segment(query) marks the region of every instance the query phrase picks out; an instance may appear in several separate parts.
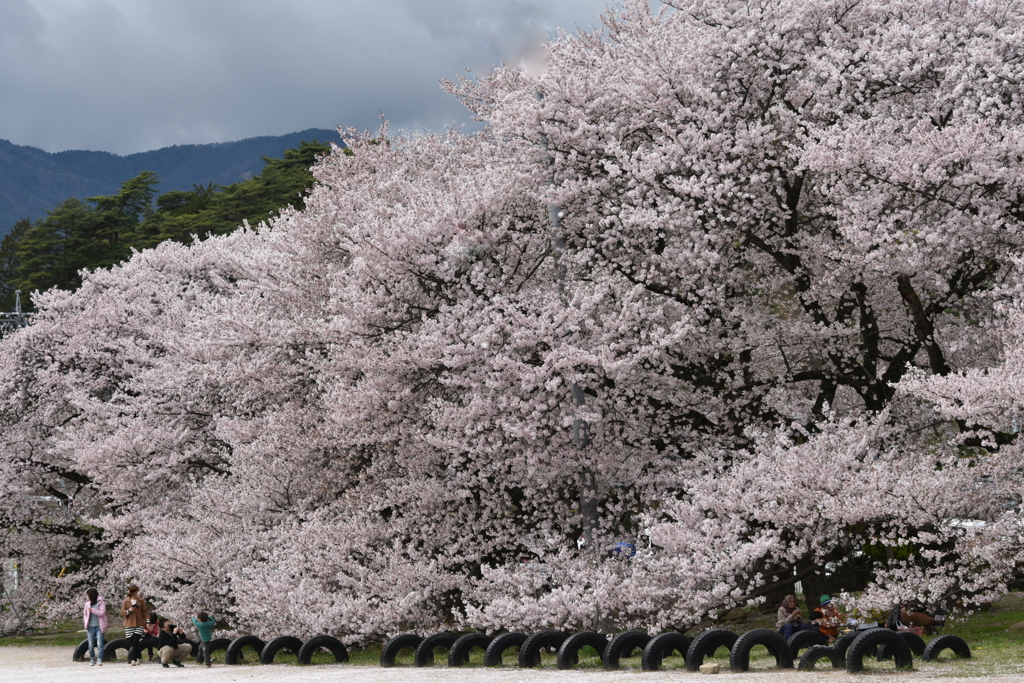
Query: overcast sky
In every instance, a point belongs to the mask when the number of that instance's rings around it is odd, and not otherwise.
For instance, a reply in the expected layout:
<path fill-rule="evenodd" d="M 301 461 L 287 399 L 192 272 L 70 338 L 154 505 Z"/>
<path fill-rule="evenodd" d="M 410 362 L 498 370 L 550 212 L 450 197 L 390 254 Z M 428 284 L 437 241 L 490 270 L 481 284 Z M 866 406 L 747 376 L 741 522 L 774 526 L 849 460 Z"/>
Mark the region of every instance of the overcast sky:
<path fill-rule="evenodd" d="M 512 61 L 536 36 L 597 25 L 608 0 L 0 0 L 0 138 L 50 151 L 85 149 L 127 154 L 177 144 L 217 142 L 341 125 L 376 129 L 382 112 L 394 129 L 435 131 L 469 121 L 465 108 L 438 88 L 439 79 L 454 79 L 468 69 L 481 74 L 504 59 Z"/>

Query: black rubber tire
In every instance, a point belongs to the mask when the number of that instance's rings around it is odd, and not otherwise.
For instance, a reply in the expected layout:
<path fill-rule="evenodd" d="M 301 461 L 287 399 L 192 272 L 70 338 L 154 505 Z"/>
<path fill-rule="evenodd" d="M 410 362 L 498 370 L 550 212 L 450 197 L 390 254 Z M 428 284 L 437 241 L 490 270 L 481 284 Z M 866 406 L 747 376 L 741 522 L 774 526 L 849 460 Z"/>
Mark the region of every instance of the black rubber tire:
<path fill-rule="evenodd" d="M 401 649 L 411 648 L 414 652 L 424 638 L 414 633 L 404 633 L 396 635 L 387 641 L 382 648 L 381 659 L 381 667 L 396 667 L 395 660 Z"/>
<path fill-rule="evenodd" d="M 840 669 L 845 668 L 845 662 L 844 658 L 834 646 L 820 645 L 812 645 L 803 655 L 800 659 L 797 665 L 797 669 L 801 671 L 811 671 L 815 670 L 815 665 L 822 659 L 829 659 L 833 669 Z"/>
<path fill-rule="evenodd" d="M 310 664 L 312 655 L 322 648 L 328 649 L 334 656 L 335 662 L 340 663 L 349 661 L 349 655 L 347 650 L 343 644 L 335 637 L 328 635 L 321 635 L 309 639 L 299 648 L 297 660 L 301 664 Z"/>
<path fill-rule="evenodd" d="M 582 647 L 589 646 L 594 648 L 604 662 L 604 653 L 609 643 L 606 637 L 594 631 L 585 631 L 571 635 L 565 639 L 559 648 L 557 656 L 557 668 L 561 670 L 571 669 L 577 664 L 579 651 Z"/>
<path fill-rule="evenodd" d="M 238 637 L 231 641 L 226 649 L 225 658 L 225 663 L 229 665 L 238 665 L 243 648 L 247 647 L 251 647 L 256 651 L 257 659 L 267 643 L 255 635 L 246 635 Z"/>
<path fill-rule="evenodd" d="M 896 633 L 905 640 L 908 645 L 915 656 L 922 656 L 926 647 L 923 639 L 915 633 L 910 631 L 897 631 Z M 879 645 L 876 655 L 877 661 L 891 660 L 893 656 L 891 650 L 884 645 Z"/>
<path fill-rule="evenodd" d="M 79 662 L 84 661 L 88 652 L 88 638 L 77 645 L 74 651 L 72 662 Z"/>
<path fill-rule="evenodd" d="M 209 650 L 210 656 L 215 652 L 227 649 L 233 640 L 226 638 L 216 638 L 211 641 Z M 193 647 L 198 647 L 198 643 L 197 645 Z"/>
<path fill-rule="evenodd" d="M 140 642 L 140 651 L 147 648 L 152 647 L 157 650 L 159 639 L 151 636 L 145 636 Z"/>
<path fill-rule="evenodd" d="M 490 667 L 501 666 L 504 654 L 508 649 L 515 648 L 518 650 L 528 638 L 527 634 L 518 632 L 510 632 L 494 637 L 488 646 L 484 656 L 484 665 Z"/>
<path fill-rule="evenodd" d="M 678 632 L 668 632 L 652 637 L 645 647 L 641 659 L 641 667 L 643 671 L 657 671 L 661 669 L 663 661 L 674 649 L 685 659 L 693 639 Z"/>
<path fill-rule="evenodd" d="M 469 662 L 469 654 L 473 647 L 480 647 L 486 652 L 487 647 L 491 644 L 492 638 L 484 633 L 471 633 L 459 637 L 452 645 L 449 651 L 448 664 L 449 667 L 457 667 Z"/>
<path fill-rule="evenodd" d="M 863 631 L 853 631 L 840 636 L 833 645 L 845 661 L 847 651 L 850 645 Z"/>
<path fill-rule="evenodd" d="M 895 656 L 895 664 L 897 668 L 910 668 L 913 664 L 913 655 L 905 640 L 895 632 L 884 628 L 877 628 L 862 632 L 850 645 L 846 655 L 846 667 L 848 673 L 860 673 L 863 669 L 863 661 L 869 647 L 885 645 L 887 648 L 891 648 Z"/>
<path fill-rule="evenodd" d="M 117 661 L 116 650 L 121 649 L 128 650 L 130 647 L 130 640 L 122 638 L 118 639 L 112 640 L 105 644 L 103 660 L 105 662 Z"/>
<path fill-rule="evenodd" d="M 766 647 L 775 658 L 777 668 L 784 669 L 793 669 L 794 661 L 790 648 L 785 639 L 774 630 L 766 629 L 755 629 L 744 634 L 737 639 L 730 651 L 730 670 L 734 672 L 745 672 L 749 670 L 751 649 L 755 646 L 760 645 Z"/>
<path fill-rule="evenodd" d="M 549 630 L 531 634 L 519 649 L 518 662 L 520 668 L 532 668 L 541 666 L 541 650 L 546 647 L 558 649 L 569 635 L 559 631 Z"/>
<path fill-rule="evenodd" d="M 965 659 L 971 658 L 971 652 L 969 646 L 962 638 L 951 635 L 940 635 L 931 640 L 925 648 L 921 658 L 925 661 L 932 661 L 937 658 L 940 652 L 945 649 L 950 649 L 957 657 Z"/>
<path fill-rule="evenodd" d="M 712 655 L 719 647 L 725 647 L 731 650 L 733 646 L 739 637 L 736 633 L 722 629 L 710 629 L 696 636 L 688 649 L 686 657 L 686 670 L 690 672 L 697 672 L 706 657 Z"/>
<path fill-rule="evenodd" d="M 608 643 L 602 657 L 603 665 L 605 670 L 618 670 L 620 666 L 621 657 L 629 657 L 635 649 L 643 650 L 653 637 L 642 631 L 626 631 L 615 635 Z"/>
<path fill-rule="evenodd" d="M 260 655 L 260 664 L 272 664 L 277 653 L 282 650 L 290 651 L 297 655 L 303 644 L 301 640 L 296 637 L 290 636 L 280 636 L 269 641 L 262 649 Z"/>
<path fill-rule="evenodd" d="M 426 667 L 433 666 L 435 658 L 434 653 L 435 648 L 442 647 L 449 651 L 454 643 L 459 638 L 459 634 L 449 633 L 436 633 L 422 640 L 415 650 L 414 659 L 414 666 L 419 667 Z"/>
<path fill-rule="evenodd" d="M 795 633 L 786 641 L 789 647 L 793 659 L 796 660 L 800 657 L 800 651 L 815 645 L 829 645 L 828 638 L 816 630 L 812 631 L 799 631 Z"/>

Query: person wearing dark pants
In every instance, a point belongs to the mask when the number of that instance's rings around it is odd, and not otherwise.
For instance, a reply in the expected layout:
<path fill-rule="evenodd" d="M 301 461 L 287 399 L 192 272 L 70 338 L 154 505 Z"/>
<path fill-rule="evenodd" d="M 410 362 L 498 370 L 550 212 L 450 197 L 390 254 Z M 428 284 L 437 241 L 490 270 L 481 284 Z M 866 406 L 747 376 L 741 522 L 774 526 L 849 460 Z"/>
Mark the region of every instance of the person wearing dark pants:
<path fill-rule="evenodd" d="M 130 642 L 128 661 L 130 665 L 134 666 L 141 663 L 141 650 L 140 643 L 145 634 L 145 627 L 149 614 L 149 609 L 144 599 L 140 596 L 138 587 L 134 584 L 129 586 L 128 593 L 122 604 L 121 615 L 124 619 L 125 631 L 125 636 Z"/>
<path fill-rule="evenodd" d="M 211 667 L 211 653 L 210 648 L 213 640 L 212 636 L 215 620 L 208 615 L 206 611 L 201 611 L 191 617 L 192 622 L 199 634 L 200 639 L 199 652 L 199 657 L 196 661 L 205 662 L 207 667 Z"/>

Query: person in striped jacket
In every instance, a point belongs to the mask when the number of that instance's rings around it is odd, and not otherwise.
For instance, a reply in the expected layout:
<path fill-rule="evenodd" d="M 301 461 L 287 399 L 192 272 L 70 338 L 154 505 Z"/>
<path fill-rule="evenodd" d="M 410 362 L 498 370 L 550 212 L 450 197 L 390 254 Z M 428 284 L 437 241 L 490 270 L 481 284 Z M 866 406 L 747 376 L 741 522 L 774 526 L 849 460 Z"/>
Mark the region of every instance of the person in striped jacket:
<path fill-rule="evenodd" d="M 128 587 L 128 595 L 122 602 L 121 615 L 124 619 L 125 636 L 130 642 L 128 661 L 131 666 L 141 664 L 141 650 L 140 643 L 145 634 L 145 628 L 149 615 L 149 610 L 145 600 L 140 595 L 138 586 L 133 584 Z"/>

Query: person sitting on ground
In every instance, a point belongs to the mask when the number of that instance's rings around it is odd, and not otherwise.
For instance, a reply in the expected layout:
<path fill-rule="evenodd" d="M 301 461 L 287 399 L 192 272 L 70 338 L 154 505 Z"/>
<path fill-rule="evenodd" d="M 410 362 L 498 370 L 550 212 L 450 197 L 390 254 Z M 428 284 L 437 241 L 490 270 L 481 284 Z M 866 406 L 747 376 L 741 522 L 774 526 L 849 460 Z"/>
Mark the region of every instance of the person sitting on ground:
<path fill-rule="evenodd" d="M 907 626 L 916 627 L 924 627 L 926 635 L 934 632 L 934 627 L 936 620 L 934 617 L 926 613 L 920 608 L 908 603 L 900 606 L 899 618 L 901 622 Z"/>
<path fill-rule="evenodd" d="M 778 609 L 776 626 L 780 635 L 787 640 L 796 632 L 802 630 L 807 630 L 811 628 L 817 628 L 813 625 L 804 623 L 802 613 L 797 604 L 795 595 L 786 595 Z"/>
<path fill-rule="evenodd" d="M 197 615 L 191 616 L 191 620 L 199 634 L 200 639 L 198 664 L 205 662 L 206 667 L 211 667 L 211 655 L 212 633 L 215 622 L 205 611 L 199 611 Z"/>
<path fill-rule="evenodd" d="M 158 649 L 163 668 L 168 668 L 170 662 L 179 667 L 183 667 L 182 661 L 191 653 L 192 646 L 187 642 L 182 643 L 179 636 L 184 635 L 183 630 L 172 623 L 167 619 L 161 619 L 159 624 L 161 629 L 158 644 Z"/>
<path fill-rule="evenodd" d="M 842 614 L 832 601 L 831 597 L 827 594 L 820 597 L 820 610 L 821 616 L 818 621 L 818 628 L 820 632 L 828 638 L 830 642 L 835 641 L 838 636 L 839 628 L 844 623 L 844 618 Z"/>

